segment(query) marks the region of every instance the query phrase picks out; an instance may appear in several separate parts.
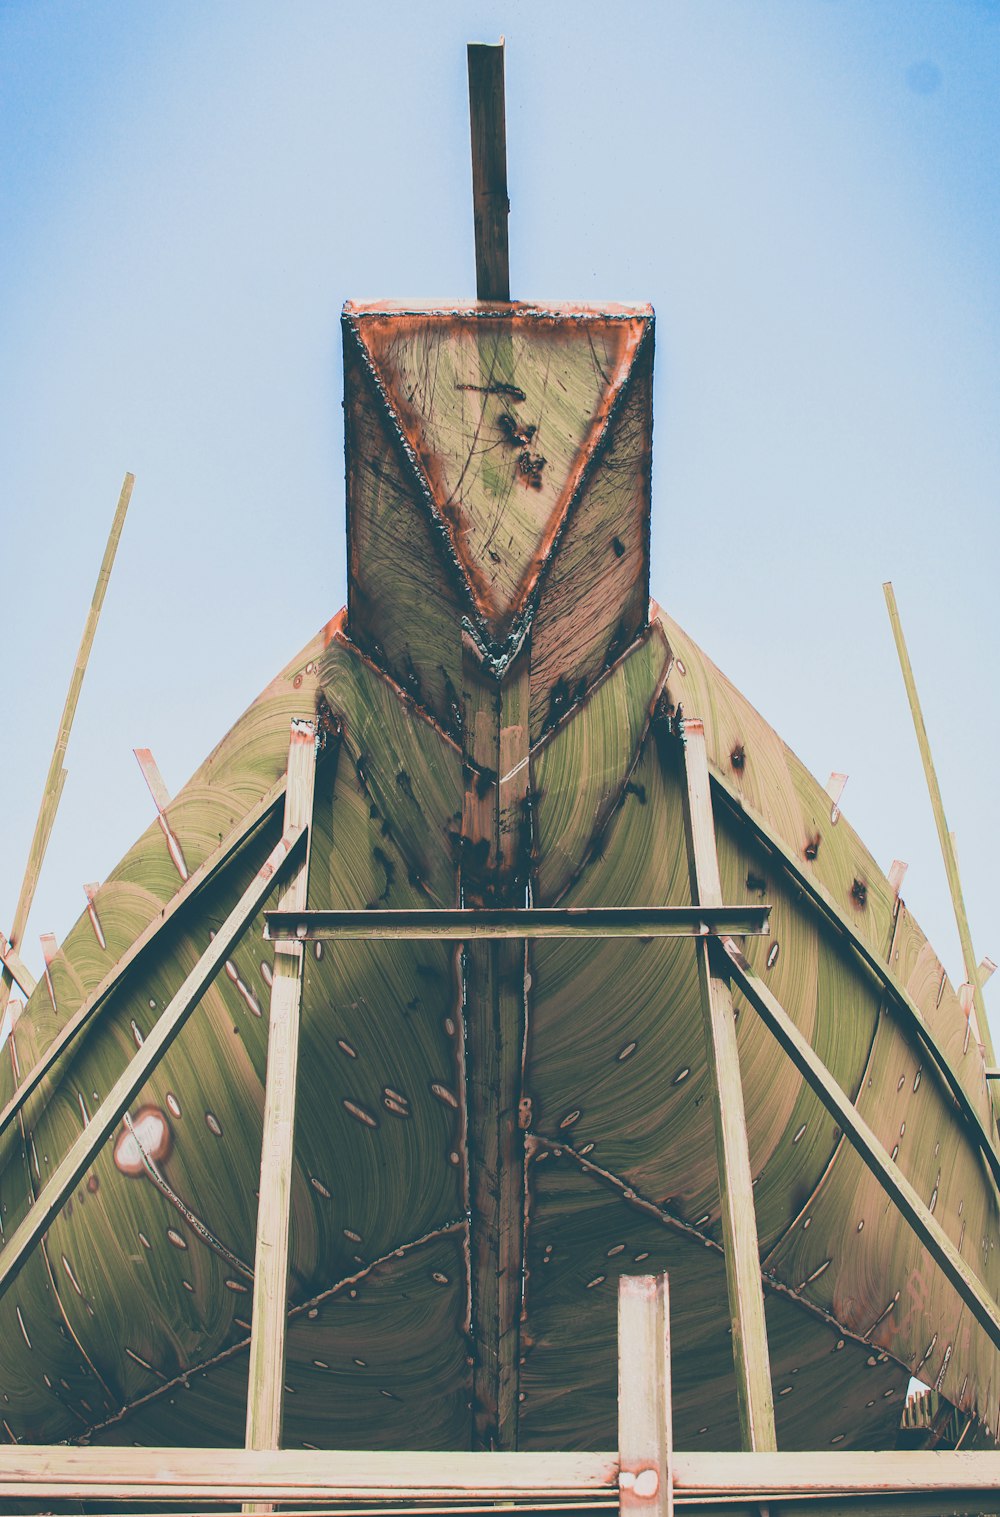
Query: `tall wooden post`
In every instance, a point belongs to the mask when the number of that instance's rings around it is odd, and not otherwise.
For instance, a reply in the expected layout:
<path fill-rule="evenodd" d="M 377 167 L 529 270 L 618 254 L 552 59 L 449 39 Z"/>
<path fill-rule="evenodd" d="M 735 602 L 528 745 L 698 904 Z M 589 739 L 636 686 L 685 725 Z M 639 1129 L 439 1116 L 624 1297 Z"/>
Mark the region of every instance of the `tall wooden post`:
<path fill-rule="evenodd" d="M 619 1282 L 618 1309 L 618 1388 L 619 1508 L 624 1517 L 673 1517 L 673 1466 L 669 1304 L 668 1277 L 664 1274 L 657 1276 L 621 1276 Z"/>
<path fill-rule="evenodd" d="M 742 1443 L 747 1452 L 776 1450 L 774 1411 L 748 1141 L 732 999 L 728 979 L 714 974 L 709 941 L 700 939 L 696 946 L 707 1057 L 711 1076 L 722 1225 Z M 684 719 L 683 742 L 685 777 L 685 815 L 694 901 L 700 906 L 722 905 L 722 899 L 704 728 L 699 719 Z"/>
<path fill-rule="evenodd" d="M 477 288 L 477 298 L 482 301 L 509 301 L 508 201 L 504 85 L 504 44 L 502 38 L 499 45 L 468 43 L 468 62 Z"/>
<path fill-rule="evenodd" d="M 289 1231 L 300 1010 L 304 947 L 299 941 L 276 941 L 269 1013 L 269 1033 L 257 1229 L 245 1448 L 273 1450 L 280 1448 L 283 1410 Z M 311 827 L 316 757 L 316 729 L 312 721 L 292 721 L 286 789 L 285 827 Z M 302 911 L 307 906 L 308 849 L 280 896 L 279 909 Z M 271 1511 L 270 1504 L 251 1504 L 246 1511 Z"/>

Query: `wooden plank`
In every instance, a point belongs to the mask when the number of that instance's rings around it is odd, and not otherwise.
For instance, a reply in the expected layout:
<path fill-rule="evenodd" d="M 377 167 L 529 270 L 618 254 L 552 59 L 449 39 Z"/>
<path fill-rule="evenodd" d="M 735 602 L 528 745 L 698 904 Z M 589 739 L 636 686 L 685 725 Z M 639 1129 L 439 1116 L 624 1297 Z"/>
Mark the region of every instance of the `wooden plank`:
<path fill-rule="evenodd" d="M 11 1098 L 0 1112 L 0 1136 L 5 1131 L 26 1101 L 81 1031 L 101 1009 L 120 984 L 126 972 L 156 940 L 161 932 L 175 916 L 226 863 L 260 823 L 272 812 L 286 791 L 283 777 L 249 810 L 236 826 L 163 907 L 161 911 L 136 938 L 95 989 L 63 1025 L 44 1053 L 21 1082 Z"/>
<path fill-rule="evenodd" d="M 270 940 L 293 937 L 303 941 L 330 939 L 436 939 L 458 941 L 485 939 L 700 937 L 717 936 L 767 935 L 770 906 L 719 906 L 704 907 L 646 907 L 542 908 L 487 907 L 395 909 L 317 911 L 296 913 L 273 911 L 266 914 L 265 937 Z"/>
<path fill-rule="evenodd" d="M 895 976 L 889 965 L 881 960 L 854 930 L 850 922 L 823 887 L 803 869 L 797 857 L 767 825 L 758 812 L 745 800 L 727 777 L 713 768 L 711 775 L 712 789 L 729 803 L 736 814 L 767 847 L 802 893 L 850 946 L 888 994 L 894 1014 L 905 1028 L 913 1034 L 928 1057 L 932 1071 L 954 1099 L 970 1137 L 980 1149 L 996 1184 L 1000 1187 L 1000 1155 L 958 1075 L 939 1046 L 920 1009 Z"/>
<path fill-rule="evenodd" d="M 623 1517 L 673 1517 L 673 1464 L 669 1294 L 667 1275 L 620 1276 L 618 1298 L 618 1377 L 619 1505 Z"/>
<path fill-rule="evenodd" d="M 77 706 L 110 576 L 134 485 L 134 475 L 126 473 L 108 538 L 70 682 L 46 779 L 27 864 L 10 932 L 10 941 L 15 948 L 21 944 L 66 776 L 63 765 Z M 7 1004 L 12 982 L 5 964 L 0 970 L 0 1017 Z"/>
<path fill-rule="evenodd" d="M 971 987 L 979 1033 L 979 1040 L 985 1047 L 987 1064 L 996 1063 L 975 953 L 965 905 L 953 835 L 949 831 L 927 731 L 891 582 L 884 582 L 883 589 L 926 780 L 951 896 L 962 952 L 966 981 Z"/>
<path fill-rule="evenodd" d="M 469 43 L 467 48 L 469 87 L 477 289 L 477 299 L 492 302 L 510 300 L 508 235 L 509 202 L 507 180 L 504 81 L 504 41 L 496 45 Z"/>
<path fill-rule="evenodd" d="M 103 1144 L 169 1048 L 241 936 L 305 842 L 303 829 L 292 829 L 282 837 L 163 1012 L 158 1021 L 85 1128 L 56 1167 L 31 1208 L 0 1253 L 0 1297 L 4 1294 L 36 1243 L 42 1237 Z"/>
<path fill-rule="evenodd" d="M 581 1497 L 616 1490 L 619 1463 L 616 1453 L 441 1453 L 437 1452 L 198 1449 L 4 1445 L 0 1447 L 0 1499 L 179 1500 L 252 1500 L 256 1495 L 271 1501 L 430 1500 L 474 1496 L 484 1499 Z"/>
<path fill-rule="evenodd" d="M 170 802 L 170 795 L 150 749 L 138 748 L 133 750 L 157 810 L 159 825 L 166 841 L 169 854 L 182 880 L 186 881 L 189 876 L 189 870 L 178 838 L 171 828 L 167 813 Z"/>
<path fill-rule="evenodd" d="M 1 933 L 0 935 L 0 960 L 25 997 L 30 997 L 35 987 L 36 981 L 21 959 L 17 949 L 13 947 Z"/>
<path fill-rule="evenodd" d="M 437 1453 L 433 1452 L 201 1449 L 17 1445 L 0 1445 L 0 1499 L 7 1501 L 241 1501 L 258 1496 L 280 1502 L 522 1500 L 578 1500 L 589 1505 L 615 1493 L 619 1479 L 619 1453 Z M 1000 1453 L 975 1451 L 850 1451 L 795 1453 L 674 1452 L 672 1459 L 673 1492 L 677 1506 L 708 1502 L 756 1504 L 794 1499 L 921 1497 L 994 1494 L 1000 1486 Z"/>
<path fill-rule="evenodd" d="M 743 1448 L 750 1450 L 776 1450 L 775 1421 L 754 1198 L 733 1003 L 728 981 L 714 973 L 707 940 L 696 943 L 706 1055 L 712 1082 L 713 1111 L 722 1226 L 738 1405 Z M 684 718 L 683 741 L 685 817 L 693 895 L 701 907 L 721 906 L 722 897 L 704 727 L 700 719 Z"/>
<path fill-rule="evenodd" d="M 275 944 L 271 993 L 257 1228 L 246 1431 L 247 1449 L 279 1449 L 283 1415 L 289 1231 L 303 959 L 303 944 L 286 939 Z M 294 720 L 291 725 L 284 822 L 286 832 L 311 829 L 316 761 L 316 728 L 312 721 Z M 282 910 L 304 910 L 307 901 L 308 849 L 303 852 L 279 899 Z"/>
<path fill-rule="evenodd" d="M 903 1175 L 784 1009 L 754 972 L 734 940 L 722 938 L 718 946 L 719 959 L 728 965 L 728 972 L 835 1121 L 969 1309 L 996 1347 L 1000 1348 L 1000 1309 L 908 1180 Z"/>

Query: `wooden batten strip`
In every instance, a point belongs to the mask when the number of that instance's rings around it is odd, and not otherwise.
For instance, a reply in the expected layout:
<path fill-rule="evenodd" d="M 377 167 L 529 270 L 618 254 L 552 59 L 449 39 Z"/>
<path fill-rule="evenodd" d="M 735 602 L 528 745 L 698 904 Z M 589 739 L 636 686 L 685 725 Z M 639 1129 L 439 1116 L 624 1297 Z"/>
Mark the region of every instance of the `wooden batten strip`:
<path fill-rule="evenodd" d="M 71 1195 L 76 1184 L 92 1164 L 101 1147 L 159 1063 L 252 920 L 305 842 L 304 828 L 287 830 L 215 935 L 101 1105 L 51 1175 L 29 1211 L 0 1252 L 0 1298 L 4 1294 L 24 1262 Z"/>
<path fill-rule="evenodd" d="M 126 972 L 155 940 L 176 914 L 228 861 L 262 820 L 272 812 L 284 795 L 286 781 L 283 777 L 248 811 L 231 832 L 165 905 L 160 912 L 137 937 L 96 988 L 67 1020 L 46 1050 L 23 1080 L 0 1114 L 0 1136 L 4 1132 L 28 1099 L 80 1032 L 102 1008 L 120 984 Z"/>
<path fill-rule="evenodd" d="M 737 945 L 730 939 L 723 938 L 718 945 L 719 959 L 744 995 L 862 1159 L 996 1347 L 1000 1349 L 1000 1307 L 964 1259 L 912 1185 L 899 1170 L 844 1091 L 766 985 L 756 975 Z"/>
<path fill-rule="evenodd" d="M 722 1225 L 737 1396 L 743 1447 L 748 1450 L 776 1450 L 775 1420 L 753 1188 L 734 1010 L 728 979 L 714 970 L 707 939 L 696 943 L 706 1055 L 712 1081 L 713 1113 Z M 693 895 L 701 908 L 721 906 L 722 896 L 704 726 L 702 720 L 686 718 L 683 725 L 683 744 L 685 820 Z"/>
<path fill-rule="evenodd" d="M 467 48 L 469 85 L 477 296 L 480 301 L 508 302 L 510 297 L 508 226 L 509 205 L 507 179 L 504 74 L 504 43 L 502 38 L 499 45 L 469 43 Z"/>

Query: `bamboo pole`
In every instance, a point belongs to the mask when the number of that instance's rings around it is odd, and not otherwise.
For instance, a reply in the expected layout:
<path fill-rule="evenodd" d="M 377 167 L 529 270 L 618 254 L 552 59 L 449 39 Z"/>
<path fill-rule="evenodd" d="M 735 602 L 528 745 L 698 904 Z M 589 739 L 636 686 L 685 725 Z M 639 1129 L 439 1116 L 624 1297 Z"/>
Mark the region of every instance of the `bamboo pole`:
<path fill-rule="evenodd" d="M 91 1120 L 60 1161 L 29 1210 L 0 1253 L 0 1294 L 1 1298 L 30 1253 L 70 1197 L 77 1182 L 93 1162 L 99 1150 L 161 1060 L 242 935 L 305 840 L 303 829 L 287 831 L 231 911 L 162 1013 L 152 1031 L 112 1087 Z"/>
<path fill-rule="evenodd" d="M 250 1450 L 280 1448 L 283 1414 L 289 1235 L 300 1014 L 304 951 L 301 942 L 286 939 L 275 944 L 270 1010 L 256 1243 L 245 1447 Z M 294 719 L 291 725 L 285 811 L 285 828 L 311 828 L 316 760 L 315 723 Z M 304 910 L 307 898 L 308 850 L 281 893 L 280 907 L 285 910 Z M 271 1505 L 248 1504 L 246 1511 L 271 1511 Z"/>
<path fill-rule="evenodd" d="M 974 952 L 961 884 L 953 833 L 949 831 L 925 723 L 893 589 L 891 582 L 884 582 L 883 589 L 928 789 L 949 886 L 960 941 L 966 982 L 970 985 L 975 1008 L 980 1039 L 986 1049 L 986 1062 L 991 1065 L 996 1062 L 979 975 L 977 959 Z"/>
<path fill-rule="evenodd" d="M 719 957 L 745 997 L 825 1107 L 898 1210 L 984 1330 L 995 1347 L 1000 1348 L 1000 1307 L 963 1257 L 906 1177 L 902 1174 L 846 1094 L 772 993 L 754 972 L 736 943 L 723 937 L 718 944 Z"/>
<path fill-rule="evenodd" d="M 134 485 L 134 475 L 126 473 L 77 655 L 51 759 L 9 939 L 13 948 L 19 948 L 23 940 L 33 899 L 66 776 L 63 765 L 77 706 L 110 576 Z M 0 967 L 0 1018 L 5 1010 L 12 986 L 12 979 L 7 966 Z"/>
<path fill-rule="evenodd" d="M 776 1432 L 753 1188 L 733 1003 L 728 979 L 714 973 L 707 939 L 696 943 L 706 1053 L 712 1081 L 713 1114 L 723 1236 L 738 1408 L 744 1450 L 776 1450 Z M 685 820 L 693 894 L 699 906 L 719 906 L 722 896 L 703 721 L 686 717 L 683 726 Z"/>

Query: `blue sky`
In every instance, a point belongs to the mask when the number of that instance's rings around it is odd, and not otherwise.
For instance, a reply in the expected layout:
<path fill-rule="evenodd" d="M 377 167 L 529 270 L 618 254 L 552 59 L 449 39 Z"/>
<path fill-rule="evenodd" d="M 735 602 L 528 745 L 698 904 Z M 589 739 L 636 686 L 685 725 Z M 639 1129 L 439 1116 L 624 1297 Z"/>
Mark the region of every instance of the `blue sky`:
<path fill-rule="evenodd" d="M 152 4 L 2 0 L 0 14 L 0 489 L 5 616 L 4 741 L 0 755 L 0 928 L 9 927 L 52 740 L 121 478 L 130 468 L 138 482 L 67 761 L 69 777 L 24 954 L 38 968 L 37 933 L 65 934 L 84 903 L 81 883 L 105 876 L 152 814 L 131 748 L 149 745 L 175 790 L 261 687 L 345 599 L 339 309 L 346 298 L 462 297 L 474 291 L 464 42 L 506 35 L 513 294 L 527 299 L 650 300 L 658 310 L 652 589 L 818 775 L 850 773 L 842 807 L 881 862 L 909 860 L 904 896 L 957 980 L 961 961 L 880 582 L 894 579 L 959 852 L 976 949 L 1000 959 L 998 720 L 997 503 L 1000 484 L 1000 5 L 974 0 L 666 0 L 661 4 L 534 3 L 340 6 L 303 0 Z M 1000 1034 L 1000 991 L 986 992 Z"/>

